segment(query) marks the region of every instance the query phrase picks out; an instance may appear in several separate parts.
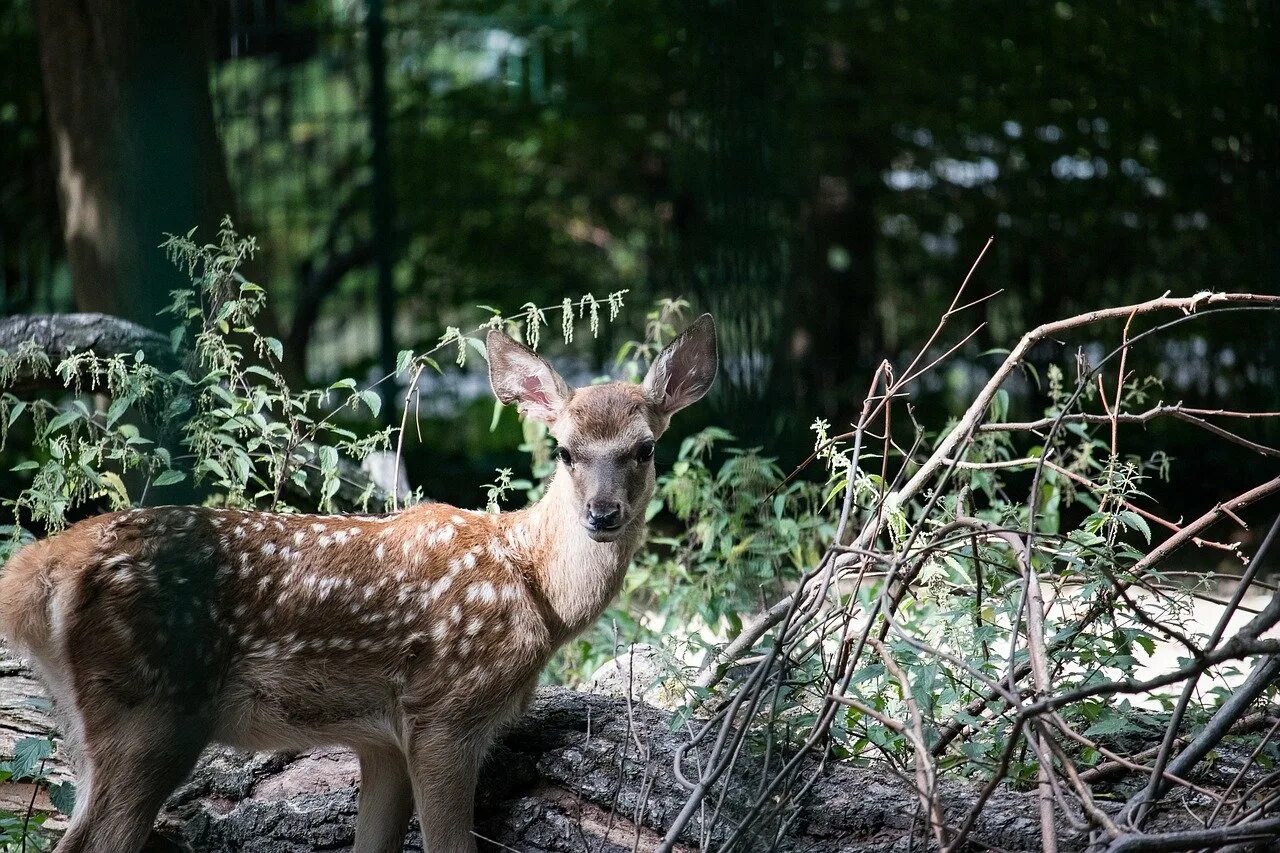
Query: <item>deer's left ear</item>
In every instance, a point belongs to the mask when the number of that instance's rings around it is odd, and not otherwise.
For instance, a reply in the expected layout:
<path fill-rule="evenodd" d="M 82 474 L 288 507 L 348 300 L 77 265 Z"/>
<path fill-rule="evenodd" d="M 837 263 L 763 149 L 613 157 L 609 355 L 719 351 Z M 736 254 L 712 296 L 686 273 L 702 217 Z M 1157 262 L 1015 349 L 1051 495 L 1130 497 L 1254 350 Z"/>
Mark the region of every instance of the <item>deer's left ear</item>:
<path fill-rule="evenodd" d="M 655 359 L 643 382 L 643 390 L 650 403 L 664 416 L 668 416 L 702 398 L 710 388 L 717 374 L 718 360 L 715 322 L 710 314 L 703 314 L 669 345 Z"/>
<path fill-rule="evenodd" d="M 522 415 L 552 425 L 571 396 L 568 386 L 560 376 L 543 358 L 497 329 L 490 329 L 486 339 L 486 346 L 491 387 L 499 400 L 505 404 L 515 403 Z"/>

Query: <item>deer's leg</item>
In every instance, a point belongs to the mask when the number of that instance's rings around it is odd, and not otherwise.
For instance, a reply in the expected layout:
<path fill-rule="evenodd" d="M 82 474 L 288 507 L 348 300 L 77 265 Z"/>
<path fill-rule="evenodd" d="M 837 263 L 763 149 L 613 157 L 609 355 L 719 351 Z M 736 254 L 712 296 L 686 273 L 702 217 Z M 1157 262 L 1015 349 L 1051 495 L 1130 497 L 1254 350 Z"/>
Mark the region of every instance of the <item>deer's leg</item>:
<path fill-rule="evenodd" d="M 383 747 L 363 747 L 358 750 L 360 766 L 360 784 L 354 849 L 355 853 L 399 853 L 403 848 L 406 831 L 413 804 L 413 794 L 404 753 L 397 747 L 390 745 Z"/>
<path fill-rule="evenodd" d="M 208 740 L 209 726 L 206 720 L 177 716 L 168 709 L 153 707 L 114 710 L 85 729 L 82 758 L 88 790 L 82 790 L 69 828 L 58 847 L 58 853 L 136 853 L 147 840 L 158 811 L 169 794 L 187 777 Z"/>
<path fill-rule="evenodd" d="M 450 726 L 420 728 L 412 733 L 409 746 L 409 771 L 421 826 L 424 853 L 476 853 L 476 842 L 472 833 L 475 790 L 479 768 L 487 745 L 473 733 L 464 733 Z"/>

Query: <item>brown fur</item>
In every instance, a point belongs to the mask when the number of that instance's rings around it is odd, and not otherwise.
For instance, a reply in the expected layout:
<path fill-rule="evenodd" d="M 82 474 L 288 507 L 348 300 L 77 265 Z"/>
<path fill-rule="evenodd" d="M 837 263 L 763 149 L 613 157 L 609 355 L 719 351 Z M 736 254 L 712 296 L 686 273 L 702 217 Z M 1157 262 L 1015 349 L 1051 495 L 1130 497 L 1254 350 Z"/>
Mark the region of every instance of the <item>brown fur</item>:
<path fill-rule="evenodd" d="M 525 705 L 548 658 L 561 643 L 593 622 L 614 595 L 643 533 L 643 509 L 653 492 L 653 464 L 615 453 L 641 437 L 657 438 L 671 413 L 632 385 L 602 385 L 569 392 L 563 389 L 547 419 L 561 440 L 594 460 L 560 467 L 543 499 L 525 511 L 491 515 L 430 503 L 384 517 L 294 515 L 194 507 L 145 508 L 99 516 L 19 551 L 0 578 L 0 634 L 33 659 L 66 719 L 67 733 L 82 746 L 79 804 L 61 850 L 133 853 L 142 844 L 164 798 L 182 781 L 209 740 L 255 749 L 301 748 L 334 743 L 350 745 L 360 756 L 362 778 L 355 848 L 362 851 L 399 851 L 413 799 L 417 801 L 426 851 L 472 852 L 471 805 L 478 766 L 493 735 Z M 605 488 L 625 503 L 625 522 L 604 541 L 582 523 L 585 502 Z"/>

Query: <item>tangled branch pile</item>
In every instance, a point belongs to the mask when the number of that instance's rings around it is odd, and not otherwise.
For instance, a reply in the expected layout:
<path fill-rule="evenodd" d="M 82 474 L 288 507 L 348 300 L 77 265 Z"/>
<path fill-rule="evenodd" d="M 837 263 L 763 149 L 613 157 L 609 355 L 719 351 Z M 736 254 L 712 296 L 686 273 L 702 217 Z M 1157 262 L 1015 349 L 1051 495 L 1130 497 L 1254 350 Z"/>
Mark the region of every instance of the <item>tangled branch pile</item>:
<path fill-rule="evenodd" d="M 973 829 L 1001 784 L 1035 786 L 1045 850 L 1066 846 L 1109 852 L 1265 846 L 1280 836 L 1274 709 L 1280 666 L 1280 591 L 1258 576 L 1280 525 L 1279 517 L 1253 555 L 1213 538 L 1216 526 L 1280 491 L 1275 475 L 1189 521 L 1170 520 L 1144 505 L 1141 483 L 1165 462 L 1121 455 L 1120 427 L 1174 417 L 1269 460 L 1280 453 L 1234 433 L 1224 421 L 1280 417 L 1280 413 L 1210 411 L 1147 401 L 1147 387 L 1126 369 L 1134 345 L 1177 325 L 1224 311 L 1270 312 L 1280 308 L 1277 296 L 1205 293 L 1100 310 L 1042 326 L 1024 335 L 959 418 L 930 447 L 918 428 L 907 447 L 895 439 L 894 421 L 909 415 L 912 385 L 938 362 L 922 364 L 929 347 L 897 377 L 887 363 L 877 372 L 852 432 L 820 441 L 815 456 L 828 461 L 843 501 L 837 532 L 821 561 L 709 662 L 697 680 L 704 712 L 675 761 L 689 796 L 659 849 L 667 851 L 690 823 L 710 838 L 729 825 L 715 851 L 783 849 L 823 768 L 811 759 L 876 759 L 913 783 L 920 841 L 948 852 L 982 848 Z M 1004 386 L 1039 343 L 1110 322 L 1124 323 L 1118 346 L 1095 365 L 1082 363 L 1073 390 L 1050 368 L 1050 411 L 1037 421 L 1008 422 Z M 1237 558 L 1245 568 L 1208 633 L 1181 626 L 1197 598 L 1215 599 L 1213 572 L 1193 578 L 1169 569 L 1169 557 L 1186 545 Z M 744 752 L 772 758 L 747 812 L 726 819 L 717 804 L 741 783 Z M 1217 788 L 1199 781 L 1233 733 L 1243 754 L 1233 775 Z M 982 794 L 959 814 L 942 807 L 942 777 L 978 780 Z M 1176 667 L 1139 678 L 1138 664 L 1158 643 L 1178 647 Z M 1174 797 L 1199 827 L 1161 830 L 1157 812 Z M 1068 499 L 1091 509 L 1075 529 L 1060 529 Z M 934 336 L 961 311 L 962 286 Z M 1160 710 L 1141 713 L 1120 697 L 1139 697 Z M 1135 334 L 1136 323 L 1163 315 L 1175 318 Z M 1243 602 L 1265 592 L 1260 610 Z M 1085 401 L 1096 401 L 1102 412 L 1086 413 Z"/>

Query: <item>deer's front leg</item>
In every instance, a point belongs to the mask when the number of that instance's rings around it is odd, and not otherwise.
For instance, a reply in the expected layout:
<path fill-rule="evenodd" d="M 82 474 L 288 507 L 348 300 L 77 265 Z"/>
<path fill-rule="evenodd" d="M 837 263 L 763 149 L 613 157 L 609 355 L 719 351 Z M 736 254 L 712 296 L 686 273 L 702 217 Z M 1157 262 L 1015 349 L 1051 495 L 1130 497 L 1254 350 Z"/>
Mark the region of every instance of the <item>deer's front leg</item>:
<path fill-rule="evenodd" d="M 360 785 L 354 850 L 358 853 L 397 853 L 402 850 L 413 802 L 412 790 L 404 753 L 393 744 L 382 747 L 369 746 L 358 750 L 360 765 Z"/>
<path fill-rule="evenodd" d="M 472 832 L 475 790 L 478 773 L 488 740 L 453 726 L 425 726 L 414 730 L 409 747 L 409 770 L 423 838 L 424 853 L 475 853 L 476 843 Z"/>

